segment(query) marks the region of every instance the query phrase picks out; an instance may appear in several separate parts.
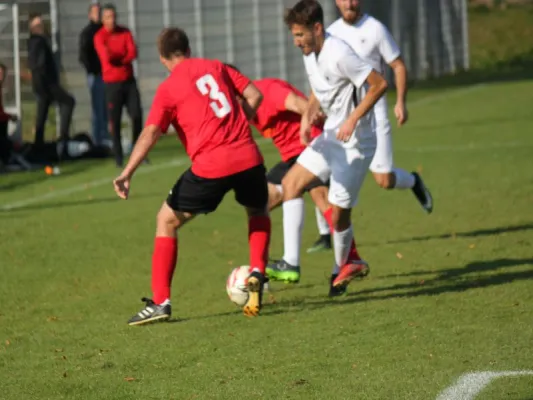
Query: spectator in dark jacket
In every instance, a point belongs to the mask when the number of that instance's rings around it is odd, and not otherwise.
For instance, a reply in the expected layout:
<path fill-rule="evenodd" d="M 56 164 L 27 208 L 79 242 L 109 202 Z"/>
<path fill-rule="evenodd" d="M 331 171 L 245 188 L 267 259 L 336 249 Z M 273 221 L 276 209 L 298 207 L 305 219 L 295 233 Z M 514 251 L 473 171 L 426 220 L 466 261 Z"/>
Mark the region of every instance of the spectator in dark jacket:
<path fill-rule="evenodd" d="M 137 48 L 130 30 L 123 26 L 116 24 L 116 9 L 112 4 L 102 6 L 102 20 L 103 26 L 96 34 L 94 38 L 94 45 L 102 66 L 103 80 L 105 84 L 106 99 L 114 150 L 117 166 L 121 167 L 123 163 L 123 153 L 121 141 L 121 122 L 122 110 L 125 106 L 132 121 L 132 140 L 136 141 L 142 129 L 142 113 L 140 97 L 133 69 L 133 62 L 137 57 Z"/>
<path fill-rule="evenodd" d="M 67 155 L 67 144 L 75 101 L 73 97 L 60 86 L 59 79 L 59 73 L 54 58 L 50 44 L 44 34 L 44 25 L 41 17 L 37 15 L 30 18 L 29 23 L 30 36 L 27 43 L 28 47 L 28 66 L 31 72 L 33 91 L 37 98 L 37 113 L 35 127 L 35 143 L 36 147 L 44 145 L 44 131 L 50 105 L 55 102 L 59 104 L 60 110 L 60 140 L 64 146 L 61 156 Z"/>
<path fill-rule="evenodd" d="M 94 3 L 89 6 L 88 17 L 89 15 L 89 23 L 81 32 L 79 38 L 79 60 L 85 69 L 87 74 L 87 80 L 91 98 L 92 112 L 92 138 L 95 145 L 102 145 L 105 141 L 109 139 L 107 123 L 107 117 L 105 95 L 101 64 L 95 49 L 93 41 L 96 33 L 102 26 L 100 19 L 100 4 Z"/>

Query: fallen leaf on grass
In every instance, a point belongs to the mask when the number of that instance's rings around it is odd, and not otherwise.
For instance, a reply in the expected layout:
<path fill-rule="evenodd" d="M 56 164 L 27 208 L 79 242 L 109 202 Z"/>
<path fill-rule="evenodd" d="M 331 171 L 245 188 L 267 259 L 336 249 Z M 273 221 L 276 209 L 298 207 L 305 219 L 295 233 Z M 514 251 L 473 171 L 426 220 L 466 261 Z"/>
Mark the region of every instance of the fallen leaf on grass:
<path fill-rule="evenodd" d="M 470 244 L 469 247 L 469 249 L 473 249 L 477 246 L 474 244 Z"/>
<path fill-rule="evenodd" d="M 125 377 L 124 380 L 128 382 L 136 381 L 135 380 L 135 378 L 131 377 Z"/>
<path fill-rule="evenodd" d="M 399 259 L 403 259 L 403 255 L 401 253 L 397 252 L 396 255 L 397 258 Z"/>
<path fill-rule="evenodd" d="M 55 352 L 63 352 L 64 350 L 60 348 L 56 349 L 55 348 Z"/>
<path fill-rule="evenodd" d="M 49 316 L 48 318 L 47 316 L 47 320 L 48 322 L 57 321 L 58 319 L 58 317 L 54 316 Z"/>
<path fill-rule="evenodd" d="M 234 261 L 233 260 L 229 260 L 228 263 L 228 265 L 232 266 L 234 263 Z"/>
<path fill-rule="evenodd" d="M 5 341 L 6 346 L 8 346 L 12 343 L 8 340 Z"/>
<path fill-rule="evenodd" d="M 64 372 L 63 375 L 64 378 L 68 377 L 67 376 L 67 372 Z"/>

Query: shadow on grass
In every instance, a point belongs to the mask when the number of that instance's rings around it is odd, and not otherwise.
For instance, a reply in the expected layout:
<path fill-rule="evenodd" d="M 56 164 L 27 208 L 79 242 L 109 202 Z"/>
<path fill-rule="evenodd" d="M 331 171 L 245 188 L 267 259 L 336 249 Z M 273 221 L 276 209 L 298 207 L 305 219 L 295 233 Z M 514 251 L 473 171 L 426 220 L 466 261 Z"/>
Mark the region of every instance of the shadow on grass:
<path fill-rule="evenodd" d="M 403 284 L 399 284 L 353 292 L 342 298 L 314 301 L 318 297 L 310 297 L 283 302 L 279 302 L 271 309 L 266 309 L 263 315 L 268 316 L 293 312 L 314 310 L 337 305 L 355 304 L 364 302 L 417 297 L 422 296 L 434 296 L 443 294 L 463 292 L 469 290 L 501 285 L 516 281 L 533 279 L 533 269 L 525 271 L 507 272 L 479 275 L 484 273 L 506 268 L 529 265 L 533 266 L 533 258 L 526 258 L 522 259 L 499 259 L 488 261 L 468 263 L 465 267 L 446 270 L 437 272 L 438 277 L 423 281 L 418 280 L 414 282 Z M 436 274 L 431 271 L 424 271 L 415 275 L 430 274 Z M 478 273 L 473 276 L 465 276 L 474 273 Z"/>
<path fill-rule="evenodd" d="M 464 232 L 456 232 L 442 234 L 418 236 L 414 237 L 395 240 L 389 240 L 384 244 L 392 244 L 407 243 L 415 241 L 423 241 L 445 239 L 466 238 L 497 235 L 505 233 L 519 232 L 533 230 L 533 222 L 529 222 L 529 223 L 499 227 L 482 229 Z M 374 243 L 372 244 L 365 244 L 368 245 L 381 245 L 384 243 Z"/>

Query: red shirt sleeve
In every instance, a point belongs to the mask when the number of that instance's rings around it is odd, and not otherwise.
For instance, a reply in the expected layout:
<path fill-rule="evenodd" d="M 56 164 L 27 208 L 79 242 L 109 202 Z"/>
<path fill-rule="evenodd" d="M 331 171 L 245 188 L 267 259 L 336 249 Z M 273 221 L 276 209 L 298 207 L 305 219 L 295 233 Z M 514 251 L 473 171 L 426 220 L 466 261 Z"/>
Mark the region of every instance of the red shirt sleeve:
<path fill-rule="evenodd" d="M 293 91 L 290 85 L 283 82 L 277 81 L 272 81 L 268 86 L 266 91 L 264 94 L 265 99 L 268 99 L 269 102 L 273 104 L 278 111 L 286 111 L 285 102 L 289 94 Z"/>
<path fill-rule="evenodd" d="M 146 121 L 145 126 L 154 125 L 158 126 L 160 130 L 165 134 L 174 119 L 174 111 L 170 104 L 170 97 L 168 94 L 164 85 L 161 85 L 156 92 L 154 99 L 152 103 L 148 117 Z"/>
<path fill-rule="evenodd" d="M 242 93 L 247 86 L 251 83 L 251 80 L 247 77 L 236 70 L 230 67 L 226 67 L 224 64 L 223 67 L 229 76 L 231 81 L 233 84 L 236 90 L 239 94 L 243 94 Z"/>
<path fill-rule="evenodd" d="M 133 62 L 137 57 L 137 48 L 130 30 L 125 31 L 126 50 L 126 54 L 122 60 L 123 65 L 124 64 L 129 64 Z"/>

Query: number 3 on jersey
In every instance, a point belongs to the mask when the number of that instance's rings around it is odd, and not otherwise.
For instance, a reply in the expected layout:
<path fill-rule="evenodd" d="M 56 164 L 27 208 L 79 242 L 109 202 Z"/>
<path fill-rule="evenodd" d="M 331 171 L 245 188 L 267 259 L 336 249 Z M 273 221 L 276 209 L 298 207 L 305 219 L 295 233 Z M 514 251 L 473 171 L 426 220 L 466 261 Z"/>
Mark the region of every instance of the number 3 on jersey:
<path fill-rule="evenodd" d="M 223 118 L 231 112 L 231 106 L 227 98 L 224 93 L 220 92 L 218 84 L 215 80 L 211 74 L 206 74 L 198 79 L 196 82 L 196 85 L 202 95 L 209 95 L 209 98 L 213 100 L 210 104 L 210 106 L 218 118 Z"/>

